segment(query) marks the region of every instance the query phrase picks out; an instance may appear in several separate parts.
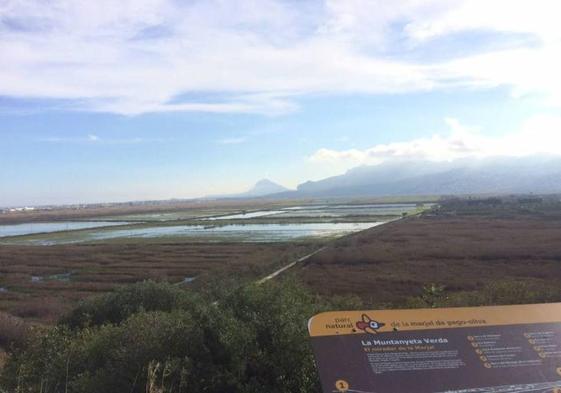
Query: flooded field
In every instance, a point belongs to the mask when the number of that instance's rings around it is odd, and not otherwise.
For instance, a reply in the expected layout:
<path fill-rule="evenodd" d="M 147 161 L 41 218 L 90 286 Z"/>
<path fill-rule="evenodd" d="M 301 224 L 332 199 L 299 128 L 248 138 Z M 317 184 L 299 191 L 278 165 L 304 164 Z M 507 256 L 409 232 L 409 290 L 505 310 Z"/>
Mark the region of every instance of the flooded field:
<path fill-rule="evenodd" d="M 167 213 L 127 215 L 113 217 L 113 221 L 107 221 L 101 216 L 98 221 L 51 222 L 8 225 L 0 225 L 0 244 L 46 246 L 62 244 L 111 242 L 133 240 L 158 241 L 162 239 L 202 242 L 280 242 L 322 240 L 339 237 L 367 229 L 426 207 L 412 204 L 316 204 L 291 206 L 254 210 L 218 209 L 212 210 L 204 209 Z M 110 228 L 118 224 L 120 228 Z"/>
<path fill-rule="evenodd" d="M 86 242 L 96 242 L 123 239 L 144 239 L 148 240 L 165 238 L 171 240 L 179 238 L 190 241 L 215 242 L 278 242 L 323 239 L 338 237 L 370 228 L 383 223 L 384 222 L 373 222 L 371 223 L 339 223 L 263 224 L 247 224 L 243 225 L 237 224 L 214 226 L 192 225 L 164 226 L 154 226 L 125 229 L 112 229 L 77 231 L 72 231 L 56 234 L 19 237 L 5 240 L 3 244 L 45 246 L 64 244 L 70 244 Z"/>
<path fill-rule="evenodd" d="M 206 220 L 214 221 L 215 220 L 223 220 L 244 219 L 249 219 L 254 218 L 265 217 L 274 215 L 278 215 L 284 213 L 284 210 L 261 210 L 263 211 L 245 212 L 221 216 L 208 217 Z"/>
<path fill-rule="evenodd" d="M 90 222 L 86 221 L 75 221 L 70 222 L 60 222 L 38 223 L 28 223 L 8 225 L 0 225 L 0 237 L 19 236 L 32 234 L 79 230 L 85 229 L 121 225 L 125 225 L 129 222 L 110 222 L 94 221 Z"/>
<path fill-rule="evenodd" d="M 421 208 L 430 208 L 433 204 L 424 204 L 420 205 L 408 203 L 394 204 L 327 204 L 294 206 L 256 210 L 252 209 L 239 210 L 233 209 L 192 209 L 188 211 L 138 214 L 107 217 L 100 217 L 99 219 L 105 221 L 153 222 L 193 220 L 225 220 L 248 219 L 274 216 L 275 218 L 324 217 L 373 216 L 399 216 L 405 213 Z"/>
<path fill-rule="evenodd" d="M 117 221 L 140 222 L 159 222 L 172 221 L 196 219 L 200 219 L 219 215 L 234 214 L 239 212 L 235 209 L 190 209 L 185 211 L 171 212 L 148 213 L 107 216 L 96 218 L 103 221 Z"/>
<path fill-rule="evenodd" d="M 363 205 L 333 205 L 311 206 L 298 206 L 284 209 L 280 217 L 292 218 L 305 217 L 335 217 L 362 216 L 400 216 L 404 213 L 407 213 L 415 210 L 419 207 L 414 204 L 367 204 Z"/>

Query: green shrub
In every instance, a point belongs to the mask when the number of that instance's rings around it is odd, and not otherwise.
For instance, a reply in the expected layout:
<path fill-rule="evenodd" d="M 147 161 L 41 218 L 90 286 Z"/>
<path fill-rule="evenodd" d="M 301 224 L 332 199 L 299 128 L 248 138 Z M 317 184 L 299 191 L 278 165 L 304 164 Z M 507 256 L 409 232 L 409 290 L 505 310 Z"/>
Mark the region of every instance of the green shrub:
<path fill-rule="evenodd" d="M 71 340 L 71 335 L 67 328 L 56 327 L 45 331 L 35 331 L 29 336 L 24 349 L 17 350 L 12 353 L 2 372 L 2 388 L 11 393 L 38 392 L 62 392 L 65 379 L 65 373 L 67 353 Z"/>
<path fill-rule="evenodd" d="M 147 281 L 120 287 L 114 292 L 95 298 L 83 301 L 72 311 L 61 319 L 60 323 L 66 325 L 72 329 L 103 325 L 107 323 L 118 323 L 123 321 L 131 315 L 140 311 L 169 311 L 194 307 L 198 300 L 194 294 L 186 292 L 178 287 L 173 286 L 167 283 L 159 283 L 151 281 Z"/>
<path fill-rule="evenodd" d="M 313 315 L 329 308 L 327 304 L 298 286 L 290 283 L 269 283 L 260 286 L 250 285 L 224 292 L 217 301 L 179 289 L 170 285 L 148 282 L 123 288 L 111 294 L 85 302 L 61 321 L 60 325 L 45 332 L 38 331 L 30 337 L 25 346 L 11 356 L 2 374 L 1 386 L 11 393 L 100 393 L 145 392 L 156 393 L 207 392 L 211 393 L 246 392 L 320 392 L 306 327 L 308 319 Z M 356 302 L 339 299 L 336 307 L 356 306 Z"/>
<path fill-rule="evenodd" d="M 307 332 L 307 320 L 323 307 L 319 300 L 300 287 L 289 284 L 280 285 L 269 283 L 268 285 L 244 287 L 224 299 L 220 308 L 230 310 L 236 319 L 242 322 L 245 327 L 250 330 L 254 338 L 250 355 L 247 360 L 246 391 L 259 392 L 307 392 L 319 390 L 316 373 Z"/>

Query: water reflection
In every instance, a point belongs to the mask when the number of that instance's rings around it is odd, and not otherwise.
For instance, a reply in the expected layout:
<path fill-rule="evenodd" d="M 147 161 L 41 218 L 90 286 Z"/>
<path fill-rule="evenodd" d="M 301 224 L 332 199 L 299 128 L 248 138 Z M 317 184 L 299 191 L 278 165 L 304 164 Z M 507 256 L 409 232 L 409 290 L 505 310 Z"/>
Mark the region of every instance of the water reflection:
<path fill-rule="evenodd" d="M 97 221 L 87 222 L 59 222 L 37 223 L 27 223 L 7 225 L 0 225 L 0 237 L 17 236 L 42 233 L 49 233 L 61 231 L 68 231 L 93 228 L 128 224 L 128 222 L 103 222 Z"/>

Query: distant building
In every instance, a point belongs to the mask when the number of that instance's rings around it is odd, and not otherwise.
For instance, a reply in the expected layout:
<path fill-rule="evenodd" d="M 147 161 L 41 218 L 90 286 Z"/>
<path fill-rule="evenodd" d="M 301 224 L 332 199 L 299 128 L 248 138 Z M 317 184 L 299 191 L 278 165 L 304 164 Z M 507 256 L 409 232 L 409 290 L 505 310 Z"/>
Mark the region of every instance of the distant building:
<path fill-rule="evenodd" d="M 12 208 L 8 209 L 8 212 L 15 212 L 32 211 L 36 209 L 33 207 L 19 207 L 17 208 Z"/>

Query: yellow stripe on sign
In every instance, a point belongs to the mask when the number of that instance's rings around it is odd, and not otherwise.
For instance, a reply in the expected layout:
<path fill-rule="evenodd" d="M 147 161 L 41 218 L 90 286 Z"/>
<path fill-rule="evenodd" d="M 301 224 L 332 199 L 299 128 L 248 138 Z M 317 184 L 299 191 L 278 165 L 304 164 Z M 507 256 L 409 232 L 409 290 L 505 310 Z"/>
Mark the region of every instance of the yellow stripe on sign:
<path fill-rule="evenodd" d="M 367 316 L 370 320 L 378 322 L 381 327 L 376 332 L 407 331 L 485 326 L 491 326 L 561 322 L 561 303 L 544 304 L 473 307 L 419 309 L 407 310 L 378 310 L 356 311 L 340 311 L 321 313 L 309 319 L 308 328 L 311 337 L 357 334 L 365 334 L 366 332 L 362 327 L 363 316 Z"/>

